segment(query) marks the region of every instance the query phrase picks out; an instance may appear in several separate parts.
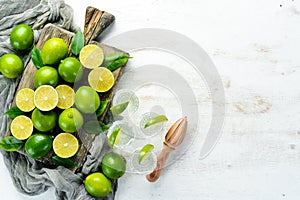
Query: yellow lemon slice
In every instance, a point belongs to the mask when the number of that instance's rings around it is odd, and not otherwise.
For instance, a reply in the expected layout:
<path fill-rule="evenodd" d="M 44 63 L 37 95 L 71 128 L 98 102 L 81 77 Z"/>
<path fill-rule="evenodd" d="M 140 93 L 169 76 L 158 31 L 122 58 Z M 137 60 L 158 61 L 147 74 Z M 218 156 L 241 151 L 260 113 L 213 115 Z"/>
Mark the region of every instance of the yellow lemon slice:
<path fill-rule="evenodd" d="M 98 92 L 105 92 L 109 90 L 113 87 L 115 80 L 114 81 L 114 76 L 112 72 L 106 68 L 102 67 L 98 67 L 100 68 L 96 68 L 91 71 L 88 76 L 88 81 L 91 87 Z"/>
<path fill-rule="evenodd" d="M 29 88 L 23 88 L 17 92 L 16 99 L 16 104 L 19 109 L 24 112 L 28 112 L 32 111 L 35 107 L 34 102 L 34 90 L 33 90 Z"/>
<path fill-rule="evenodd" d="M 13 120 L 10 126 L 10 130 L 12 135 L 16 138 L 20 140 L 24 140 L 30 137 L 33 131 L 33 124 L 30 118 L 24 115 L 20 115 L 13 119 Z"/>
<path fill-rule="evenodd" d="M 58 93 L 52 86 L 48 85 L 42 85 L 35 90 L 34 97 L 34 103 L 37 108 L 42 111 L 49 111 L 53 109 L 57 106 L 58 102 Z"/>
<path fill-rule="evenodd" d="M 57 107 L 61 109 L 66 109 L 72 107 L 74 103 L 75 99 L 75 93 L 73 89 L 70 86 L 66 85 L 60 85 L 56 87 L 56 90 L 58 94 L 58 102 Z"/>
<path fill-rule="evenodd" d="M 102 48 L 97 45 L 93 44 L 91 44 L 84 46 L 81 50 L 79 55 L 79 59 L 82 65 L 87 68 L 92 69 L 100 66 L 103 62 L 104 58 L 104 54 Z"/>
<path fill-rule="evenodd" d="M 62 158 L 68 158 L 74 156 L 77 152 L 79 148 L 79 143 L 77 138 L 73 135 L 69 133 L 60 133 L 54 138 L 53 143 L 53 149 L 56 155 Z"/>

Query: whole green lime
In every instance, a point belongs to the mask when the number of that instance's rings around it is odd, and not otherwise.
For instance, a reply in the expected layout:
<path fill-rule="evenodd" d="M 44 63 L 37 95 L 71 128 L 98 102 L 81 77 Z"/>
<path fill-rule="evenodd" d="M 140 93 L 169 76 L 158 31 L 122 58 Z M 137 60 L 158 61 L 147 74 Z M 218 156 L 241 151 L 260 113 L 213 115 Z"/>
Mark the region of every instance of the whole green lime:
<path fill-rule="evenodd" d="M 47 40 L 43 46 L 41 51 L 41 55 L 43 62 L 44 65 L 54 65 L 59 64 L 61 60 L 62 60 L 67 56 L 68 50 L 68 46 L 64 40 L 60 38 L 52 38 L 48 40 Z"/>
<path fill-rule="evenodd" d="M 75 108 L 67 108 L 69 109 L 65 109 L 59 116 L 58 122 L 59 126 L 62 130 L 66 132 L 71 133 L 78 131 L 82 126 L 83 124 L 83 118 L 80 112 Z"/>
<path fill-rule="evenodd" d="M 34 75 L 34 84 L 35 88 L 37 88 L 42 85 L 52 85 L 50 86 L 55 87 L 58 85 L 59 81 L 59 76 L 57 71 L 55 68 L 47 66 L 44 66 L 37 70 L 37 71 Z"/>
<path fill-rule="evenodd" d="M 102 164 L 102 170 L 105 175 L 109 178 L 113 179 L 117 179 L 122 176 L 123 176 L 126 170 L 126 162 L 124 158 L 120 155 L 114 152 L 109 152 L 103 157 Z"/>
<path fill-rule="evenodd" d="M 22 74 L 23 70 L 23 63 L 20 57 L 14 54 L 4 54 L 0 59 L 0 70 L 3 75 L 8 78 L 16 78 Z"/>
<path fill-rule="evenodd" d="M 27 140 L 25 144 L 25 150 L 27 155 L 32 158 L 37 159 L 41 158 L 48 154 L 50 151 L 52 147 L 52 139 L 50 135 L 37 133 L 30 136 Z"/>
<path fill-rule="evenodd" d="M 25 24 L 20 24 L 13 28 L 13 29 L 10 35 L 10 43 L 13 48 L 17 50 L 25 50 L 29 48 L 33 45 L 34 39 L 34 34 L 32 29 L 29 25 Z"/>
<path fill-rule="evenodd" d="M 54 111 L 41 111 L 38 109 L 36 107 L 32 113 L 31 118 L 33 125 L 38 131 L 44 132 L 48 132 L 52 130 L 56 127 L 57 121 L 57 113 Z"/>
<path fill-rule="evenodd" d="M 75 104 L 76 106 L 81 112 L 85 113 L 89 113 L 89 114 L 93 113 L 99 108 L 100 104 L 100 98 L 98 94 L 95 90 L 88 86 L 82 86 L 76 91 L 75 98 Z"/>
<path fill-rule="evenodd" d="M 68 57 L 61 62 L 58 68 L 58 72 L 61 78 L 67 82 L 72 83 L 73 83 L 81 79 L 83 74 L 83 68 L 79 60 L 73 57 Z"/>
<path fill-rule="evenodd" d="M 105 177 L 102 173 L 96 172 L 97 173 L 93 173 L 87 176 L 84 182 L 85 188 L 88 193 L 94 197 L 104 197 L 108 195 L 112 190 L 112 188 L 111 181 Z"/>

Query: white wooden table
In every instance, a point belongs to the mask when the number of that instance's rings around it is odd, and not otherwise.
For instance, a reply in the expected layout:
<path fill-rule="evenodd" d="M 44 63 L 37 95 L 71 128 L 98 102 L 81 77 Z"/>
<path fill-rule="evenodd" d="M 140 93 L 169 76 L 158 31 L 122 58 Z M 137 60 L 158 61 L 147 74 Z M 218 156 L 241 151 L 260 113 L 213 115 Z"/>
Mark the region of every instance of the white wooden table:
<path fill-rule="evenodd" d="M 260 1 L 218 0 L 214 1 L 204 0 L 162 0 L 98 1 L 86 0 L 79 3 L 71 0 L 65 1 L 74 8 L 75 23 L 83 28 L 85 8 L 90 5 L 112 13 L 116 16 L 116 22 L 102 39 L 107 39 L 129 30 L 143 28 L 162 28 L 172 30 L 185 35 L 200 45 L 208 54 L 215 64 L 222 79 L 226 96 L 226 117 L 221 137 L 211 154 L 204 159 L 200 159 L 200 149 L 197 145 L 203 138 L 199 137 L 181 159 L 167 168 L 159 181 L 153 184 L 146 181 L 145 177 L 128 174 L 120 179 L 116 200 L 143 199 L 172 200 L 176 199 L 227 200 L 277 200 L 281 199 L 298 200 L 300 196 L 300 91 L 299 81 L 300 73 L 300 5 L 299 0 L 268 0 Z M 39 196 L 33 197 L 26 196 L 16 191 L 0 156 L 0 194 L 8 200 L 53 199 L 53 189 Z"/>

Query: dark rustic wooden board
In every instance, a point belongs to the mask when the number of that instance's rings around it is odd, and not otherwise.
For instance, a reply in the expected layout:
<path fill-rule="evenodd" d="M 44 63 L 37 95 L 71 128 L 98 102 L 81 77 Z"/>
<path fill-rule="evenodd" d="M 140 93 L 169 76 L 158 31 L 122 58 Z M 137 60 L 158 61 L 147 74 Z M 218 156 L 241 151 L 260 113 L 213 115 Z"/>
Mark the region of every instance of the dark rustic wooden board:
<path fill-rule="evenodd" d="M 87 8 L 84 33 L 85 37 L 85 42 L 91 44 L 95 44 L 99 46 L 103 49 L 104 55 L 107 56 L 116 53 L 127 53 L 116 48 L 94 41 L 93 40 L 107 28 L 114 20 L 114 16 L 106 12 L 98 10 L 97 8 L 89 7 Z M 88 153 L 88 151 L 91 147 L 93 142 L 96 135 L 86 133 L 82 128 L 79 132 L 75 133 L 80 143 L 80 147 L 77 153 L 72 159 L 76 162 L 77 166 L 72 170 L 75 172 L 79 170 L 84 162 Z M 47 24 L 43 29 L 40 36 L 39 40 L 36 45 L 37 48 L 41 49 L 46 41 L 51 38 L 56 37 L 62 38 L 66 43 L 70 45 L 74 33 L 68 31 L 64 29 L 58 27 L 52 24 Z M 32 61 L 30 60 L 26 67 L 24 71 L 16 92 L 23 88 L 34 88 L 34 83 L 33 79 L 34 75 L 37 70 Z M 51 151 L 48 155 L 43 158 L 39 160 L 48 166 L 53 166 L 51 158 L 53 151 Z M 111 99 L 113 95 L 113 87 L 111 90 L 105 93 L 99 93 L 101 100 Z M 113 72 L 116 82 L 122 71 L 124 66 L 118 69 Z M 88 75 L 88 69 L 85 69 L 85 74 L 83 77 L 83 84 L 88 84 L 86 78 L 87 73 Z M 103 121 L 108 111 L 108 106 L 104 114 L 97 119 Z M 8 129 L 5 135 L 11 135 L 9 129 L 11 121 L 9 119 L 8 125 Z M 69 45 L 69 56 L 72 56 L 71 50 Z M 26 155 L 23 149 L 18 152 Z M 16 105 L 15 104 L 15 100 L 14 98 L 12 106 Z M 53 135 L 60 133 L 54 131 Z"/>

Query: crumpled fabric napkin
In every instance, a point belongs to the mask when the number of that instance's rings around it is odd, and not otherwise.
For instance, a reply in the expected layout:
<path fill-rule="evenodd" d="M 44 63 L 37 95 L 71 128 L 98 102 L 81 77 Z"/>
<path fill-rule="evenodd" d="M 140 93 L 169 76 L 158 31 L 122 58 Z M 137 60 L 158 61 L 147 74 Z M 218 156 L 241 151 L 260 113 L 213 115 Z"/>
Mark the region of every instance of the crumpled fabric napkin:
<path fill-rule="evenodd" d="M 55 187 L 55 195 L 57 199 L 76 200 L 86 200 L 93 199 L 85 190 L 83 183 L 83 179 L 90 173 L 98 170 L 101 163 L 102 156 L 109 150 L 105 144 L 106 140 L 105 134 L 99 134 L 95 139 L 80 173 L 75 174 L 63 167 L 58 167 L 54 169 L 46 168 L 40 163 L 28 157 L 15 152 L 7 152 L 0 150 L 3 155 L 4 161 L 9 171 L 14 184 L 20 192 L 30 195 L 37 195 L 43 193 L 50 187 Z M 40 33 L 45 24 L 52 23 L 67 30 L 74 31 L 78 29 L 73 23 L 73 11 L 71 7 L 65 4 L 63 0 L 0 0 L 0 56 L 6 53 L 17 53 L 22 59 L 25 65 L 30 61 L 30 52 L 20 54 L 14 51 L 9 42 L 9 34 L 14 26 L 21 23 L 25 23 L 33 27 L 36 43 Z M 7 123 L 8 117 L 4 114 L 9 108 L 12 102 L 20 78 L 14 79 L 8 79 L 0 74 L 0 121 L 1 125 L 0 130 L 0 139 L 5 136 L 7 128 Z M 117 181 L 113 181 L 113 192 L 105 199 L 109 200 L 113 200 L 117 187 Z"/>

